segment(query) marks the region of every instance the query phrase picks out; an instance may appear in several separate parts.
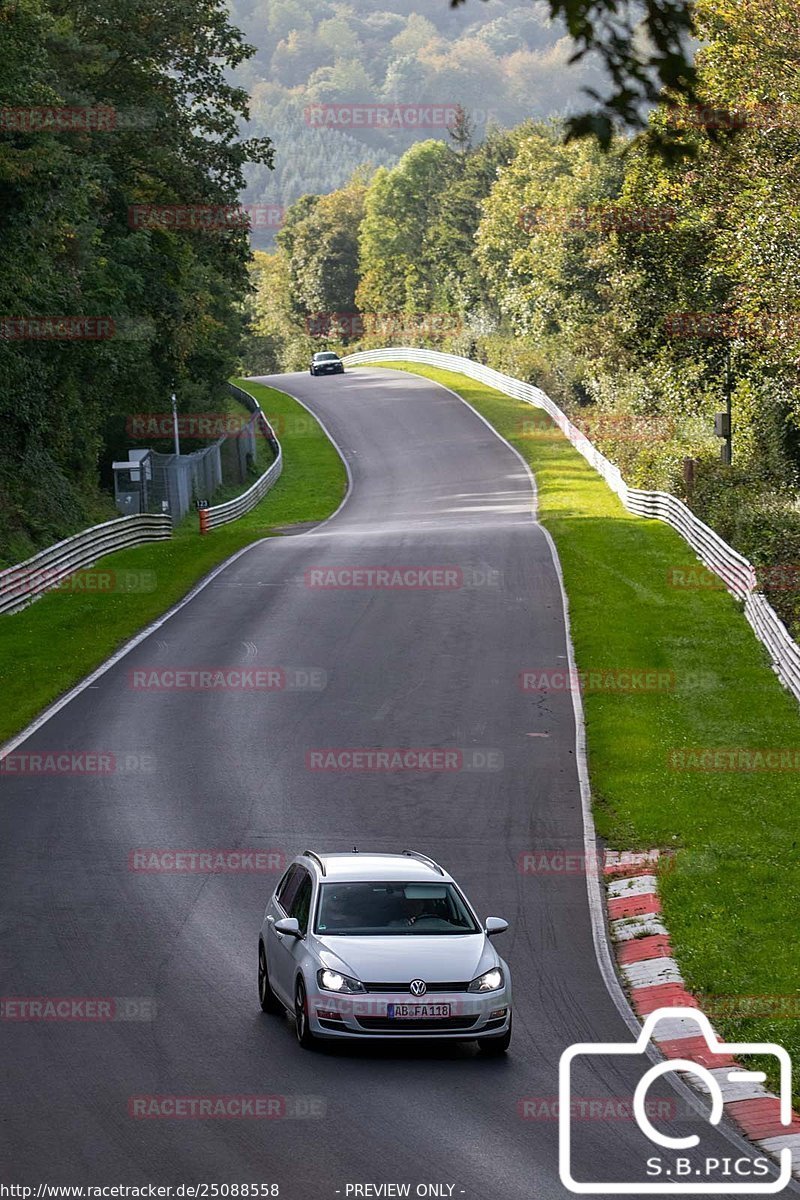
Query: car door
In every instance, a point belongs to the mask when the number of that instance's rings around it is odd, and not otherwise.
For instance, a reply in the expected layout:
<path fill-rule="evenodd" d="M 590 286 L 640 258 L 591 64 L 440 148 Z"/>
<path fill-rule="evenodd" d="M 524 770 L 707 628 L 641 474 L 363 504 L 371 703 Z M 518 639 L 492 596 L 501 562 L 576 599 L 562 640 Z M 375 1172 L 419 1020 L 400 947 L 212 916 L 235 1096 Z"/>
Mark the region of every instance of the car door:
<path fill-rule="evenodd" d="M 295 981 L 298 963 L 306 948 L 304 940 L 288 935 L 282 935 L 275 930 L 273 924 L 272 931 L 275 942 L 275 957 L 270 965 L 271 971 L 277 985 L 276 989 L 287 1004 L 292 1004 L 294 1000 Z M 280 901 L 287 917 L 295 917 L 304 936 L 307 931 L 310 915 L 313 882 L 310 874 L 305 868 L 297 866 L 298 873 L 284 893 Z"/>
<path fill-rule="evenodd" d="M 280 883 L 268 907 L 266 918 L 266 950 L 270 981 L 271 985 L 281 999 L 291 1004 L 294 997 L 286 997 L 280 982 L 280 968 L 283 951 L 283 939 L 274 929 L 275 922 L 288 916 L 287 906 L 291 906 L 296 892 L 302 881 L 302 870 L 296 862 L 289 867 Z"/>

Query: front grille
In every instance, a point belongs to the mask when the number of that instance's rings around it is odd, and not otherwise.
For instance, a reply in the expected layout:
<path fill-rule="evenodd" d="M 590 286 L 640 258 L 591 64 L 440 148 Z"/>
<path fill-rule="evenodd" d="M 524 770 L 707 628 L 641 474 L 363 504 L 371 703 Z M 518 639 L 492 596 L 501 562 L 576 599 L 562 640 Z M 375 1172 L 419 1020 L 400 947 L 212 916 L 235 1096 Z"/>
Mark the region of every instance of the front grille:
<path fill-rule="evenodd" d="M 410 993 L 410 981 L 397 983 L 375 982 L 363 983 L 368 992 L 379 993 Z M 470 981 L 448 982 L 430 982 L 426 981 L 427 989 L 425 994 L 452 992 L 466 992 Z"/>
<path fill-rule="evenodd" d="M 461 1016 L 446 1018 L 395 1019 L 375 1016 L 377 1017 L 357 1017 L 358 1025 L 367 1030 L 373 1030 L 401 1032 L 406 1033 L 416 1031 L 454 1031 L 471 1029 L 478 1020 L 477 1016 L 465 1017 Z"/>

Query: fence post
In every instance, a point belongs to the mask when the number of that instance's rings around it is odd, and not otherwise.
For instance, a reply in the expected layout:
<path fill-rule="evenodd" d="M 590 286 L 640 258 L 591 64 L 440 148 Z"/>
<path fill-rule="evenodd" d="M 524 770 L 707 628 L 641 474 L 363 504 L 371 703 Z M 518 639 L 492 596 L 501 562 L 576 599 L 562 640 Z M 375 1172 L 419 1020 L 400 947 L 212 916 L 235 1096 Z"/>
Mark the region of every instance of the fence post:
<path fill-rule="evenodd" d="M 203 535 L 209 532 L 208 519 L 208 514 L 206 508 L 201 508 L 198 510 L 199 520 L 199 531 L 201 535 Z"/>

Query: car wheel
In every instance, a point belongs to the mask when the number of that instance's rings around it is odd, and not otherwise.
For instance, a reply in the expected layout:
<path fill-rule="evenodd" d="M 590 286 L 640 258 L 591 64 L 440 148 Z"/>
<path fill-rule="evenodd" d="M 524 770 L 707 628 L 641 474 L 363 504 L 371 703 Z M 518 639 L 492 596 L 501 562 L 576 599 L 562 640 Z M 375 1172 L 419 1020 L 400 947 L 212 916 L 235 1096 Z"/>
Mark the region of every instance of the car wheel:
<path fill-rule="evenodd" d="M 315 375 L 315 372 L 313 368 L 310 368 L 310 375 L 313 376 Z"/>
<path fill-rule="evenodd" d="M 505 1054 L 508 1050 L 510 1046 L 512 1033 L 512 1024 L 510 1018 L 508 1030 L 503 1035 L 480 1039 L 478 1043 L 479 1048 L 482 1053 L 488 1056 L 500 1056 Z"/>
<path fill-rule="evenodd" d="M 307 994 L 303 980 L 299 978 L 297 982 L 295 994 L 295 1020 L 296 1036 L 299 1043 L 304 1049 L 312 1049 L 316 1043 L 316 1039 L 309 1027 L 308 1006 Z"/>
<path fill-rule="evenodd" d="M 269 1013 L 278 1013 L 283 1011 L 283 1007 L 272 989 L 269 980 L 267 967 L 266 954 L 263 942 L 259 941 L 258 962 L 258 980 L 259 1000 L 262 1011 Z"/>

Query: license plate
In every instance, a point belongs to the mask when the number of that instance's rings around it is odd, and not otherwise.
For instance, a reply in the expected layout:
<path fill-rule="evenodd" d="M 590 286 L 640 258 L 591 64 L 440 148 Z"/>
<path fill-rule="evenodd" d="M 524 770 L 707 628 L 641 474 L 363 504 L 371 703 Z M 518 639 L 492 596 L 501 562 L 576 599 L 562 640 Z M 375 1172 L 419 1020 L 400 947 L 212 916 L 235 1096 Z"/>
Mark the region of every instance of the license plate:
<path fill-rule="evenodd" d="M 387 1016 L 392 1019 L 448 1018 L 451 1014 L 451 1007 L 449 1003 L 388 1003 L 387 1008 Z"/>

